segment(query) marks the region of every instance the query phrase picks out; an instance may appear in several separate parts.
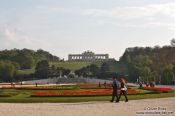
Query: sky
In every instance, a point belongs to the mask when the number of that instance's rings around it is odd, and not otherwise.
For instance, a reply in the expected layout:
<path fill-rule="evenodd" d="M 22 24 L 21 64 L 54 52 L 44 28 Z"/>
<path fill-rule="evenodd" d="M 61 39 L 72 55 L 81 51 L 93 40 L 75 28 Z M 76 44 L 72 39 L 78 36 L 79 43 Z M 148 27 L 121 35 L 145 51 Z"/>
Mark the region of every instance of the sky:
<path fill-rule="evenodd" d="M 153 47 L 157 45 L 161 46 L 166 45 L 170 45 L 170 40 L 175 37 L 175 0 L 0 0 L 0 50 L 17 48 L 18 49 L 26 48 L 35 50 L 42 49 L 47 51 L 61 58 L 67 59 L 68 54 L 78 54 L 88 50 L 98 53 L 108 53 L 110 58 L 115 58 L 117 61 L 122 55 L 127 47 L 136 47 L 134 46 L 144 47 L 148 46 Z"/>

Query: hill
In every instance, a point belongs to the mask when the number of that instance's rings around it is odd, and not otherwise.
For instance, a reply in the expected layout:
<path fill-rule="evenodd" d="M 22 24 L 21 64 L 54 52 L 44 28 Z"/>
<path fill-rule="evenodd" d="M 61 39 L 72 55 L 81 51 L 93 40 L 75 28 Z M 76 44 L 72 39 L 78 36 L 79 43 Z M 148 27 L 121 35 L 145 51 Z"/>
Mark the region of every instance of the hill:
<path fill-rule="evenodd" d="M 35 67 L 36 63 L 42 60 L 55 61 L 60 61 L 60 58 L 51 54 L 48 52 L 41 49 L 40 49 L 36 51 L 28 49 L 21 49 L 23 50 L 17 49 L 14 49 L 10 50 L 4 50 L 0 51 L 0 61 L 9 61 L 14 63 L 18 69 L 22 70 L 25 69 L 30 69 L 34 67 Z"/>
<path fill-rule="evenodd" d="M 96 64 L 100 67 L 102 63 L 103 62 L 96 61 L 98 62 L 89 62 L 85 61 L 87 62 L 79 61 L 50 61 L 49 64 L 50 68 L 53 64 L 55 67 L 61 67 L 65 69 L 70 69 L 68 70 L 74 71 L 80 69 L 84 67 L 86 67 L 92 64 Z M 18 74 L 31 74 L 35 72 L 35 68 L 34 67 L 30 69 L 28 69 L 18 70 Z"/>

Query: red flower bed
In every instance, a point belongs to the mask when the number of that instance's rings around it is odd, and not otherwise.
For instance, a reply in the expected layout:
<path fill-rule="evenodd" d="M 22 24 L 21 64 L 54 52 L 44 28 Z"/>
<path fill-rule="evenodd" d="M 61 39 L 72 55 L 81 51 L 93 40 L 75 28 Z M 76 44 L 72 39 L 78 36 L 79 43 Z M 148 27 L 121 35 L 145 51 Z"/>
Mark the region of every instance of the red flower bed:
<path fill-rule="evenodd" d="M 167 88 L 159 87 L 145 87 L 147 86 L 143 87 L 143 89 L 156 91 L 160 91 L 167 92 L 173 90 L 171 88 Z"/>
<path fill-rule="evenodd" d="M 97 90 L 95 91 L 77 91 L 73 92 L 71 91 L 67 92 L 69 91 L 63 92 L 45 92 L 43 91 L 33 92 L 34 95 L 42 95 L 40 96 L 45 95 L 50 95 L 48 96 L 57 95 L 65 95 L 63 96 L 69 95 L 67 96 L 72 95 L 70 96 L 75 95 L 111 95 L 112 94 L 112 90 Z M 135 90 L 134 90 L 127 90 L 128 95 L 129 94 L 134 94 L 139 92 Z M 121 90 L 118 90 L 118 94 L 120 91 Z"/>

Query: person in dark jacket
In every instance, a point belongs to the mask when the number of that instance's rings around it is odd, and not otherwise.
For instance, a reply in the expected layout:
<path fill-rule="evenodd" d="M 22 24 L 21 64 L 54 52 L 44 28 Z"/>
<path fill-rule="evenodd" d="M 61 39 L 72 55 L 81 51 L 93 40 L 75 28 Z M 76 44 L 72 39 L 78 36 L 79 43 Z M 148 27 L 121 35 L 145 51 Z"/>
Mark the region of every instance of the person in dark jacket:
<path fill-rule="evenodd" d="M 116 97 L 116 102 L 119 102 L 118 93 L 118 83 L 116 79 L 114 78 L 116 77 L 112 77 L 113 80 L 112 85 L 113 89 L 112 96 L 112 100 L 109 101 L 112 102 L 113 102 Z"/>
<path fill-rule="evenodd" d="M 127 93 L 126 92 L 127 88 L 126 87 L 126 83 L 124 79 L 122 78 L 120 79 L 121 85 L 121 90 L 119 96 L 119 101 L 122 94 L 125 96 L 125 102 L 128 102 Z"/>

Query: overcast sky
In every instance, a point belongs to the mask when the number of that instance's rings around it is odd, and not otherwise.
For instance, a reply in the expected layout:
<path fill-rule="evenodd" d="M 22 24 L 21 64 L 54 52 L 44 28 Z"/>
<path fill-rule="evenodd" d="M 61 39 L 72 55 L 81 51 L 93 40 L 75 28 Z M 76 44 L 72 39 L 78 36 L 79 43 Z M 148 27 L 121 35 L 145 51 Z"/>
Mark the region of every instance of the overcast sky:
<path fill-rule="evenodd" d="M 161 46 L 170 44 L 170 40 L 175 37 L 175 0 L 0 0 L 0 50 L 17 48 L 19 49 L 26 48 L 36 50 L 40 48 L 60 57 L 67 59 L 67 55 L 70 53 L 81 53 L 86 50 L 90 50 L 96 53 L 109 53 L 109 57 L 118 59 L 124 52 L 127 47 L 144 46 L 142 47 L 159 45 Z"/>

